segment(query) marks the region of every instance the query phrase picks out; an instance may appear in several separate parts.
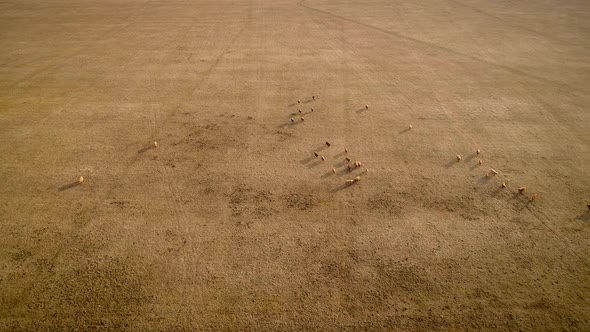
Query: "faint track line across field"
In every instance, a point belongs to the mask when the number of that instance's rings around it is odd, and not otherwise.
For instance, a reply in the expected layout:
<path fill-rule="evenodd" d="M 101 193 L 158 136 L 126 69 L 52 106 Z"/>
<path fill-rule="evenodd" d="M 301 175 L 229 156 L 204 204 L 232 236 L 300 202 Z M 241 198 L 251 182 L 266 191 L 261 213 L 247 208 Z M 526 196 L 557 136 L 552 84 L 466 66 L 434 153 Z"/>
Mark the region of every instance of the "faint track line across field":
<path fill-rule="evenodd" d="M 413 42 L 423 46 L 435 49 L 461 57 L 467 58 L 486 65 L 502 69 L 514 75 L 522 76 L 560 88 L 563 93 L 570 94 L 574 91 L 583 96 L 587 95 L 588 91 L 573 86 L 569 84 L 556 82 L 545 78 L 530 74 L 526 72 L 498 63 L 482 59 L 478 57 L 464 53 L 439 45 L 426 41 L 418 39 L 396 32 L 388 30 L 353 19 L 336 14 L 320 9 L 309 6 L 305 4 L 305 0 L 302 0 L 297 4 L 310 10 L 314 11 L 346 21 L 389 35 Z"/>
<path fill-rule="evenodd" d="M 544 33 L 513 23 L 498 16 L 489 13 L 480 9 L 457 0 L 445 0 L 451 3 L 464 7 L 473 11 L 479 14 L 496 20 L 504 24 L 513 28 L 520 29 L 528 32 L 539 37 L 540 37 L 560 43 L 569 45 L 574 46 L 581 46 L 555 37 L 551 35 Z"/>

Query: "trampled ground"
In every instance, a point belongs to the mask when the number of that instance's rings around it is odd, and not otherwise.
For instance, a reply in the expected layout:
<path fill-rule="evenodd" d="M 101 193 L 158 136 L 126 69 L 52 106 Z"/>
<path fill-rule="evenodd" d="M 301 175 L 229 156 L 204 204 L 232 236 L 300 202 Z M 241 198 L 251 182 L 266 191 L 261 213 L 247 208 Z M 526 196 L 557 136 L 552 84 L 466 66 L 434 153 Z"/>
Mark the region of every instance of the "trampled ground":
<path fill-rule="evenodd" d="M 6 0 L 0 6 L 0 330 L 312 330 L 471 330 L 586 331 L 590 329 L 590 131 L 590 2 L 579 0 L 440 0 L 170 1 Z M 346 157 L 363 165 L 349 173 Z M 358 176 L 361 181 L 345 187 L 345 181 Z"/>

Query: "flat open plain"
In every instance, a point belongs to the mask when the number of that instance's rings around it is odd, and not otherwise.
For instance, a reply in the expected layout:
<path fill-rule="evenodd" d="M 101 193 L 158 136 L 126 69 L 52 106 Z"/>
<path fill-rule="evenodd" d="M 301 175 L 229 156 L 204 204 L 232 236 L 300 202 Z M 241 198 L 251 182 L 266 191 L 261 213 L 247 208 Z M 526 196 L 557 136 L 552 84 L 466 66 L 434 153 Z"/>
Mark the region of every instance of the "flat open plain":
<path fill-rule="evenodd" d="M 0 330 L 106 330 L 155 331 L 235 330 L 282 331 L 389 330 L 590 331 L 590 185 L 590 2 L 586 0 L 462 0 L 146 1 L 0 0 Z M 363 164 L 349 173 L 344 157 Z M 343 184 L 357 175 L 362 180 L 349 186 Z"/>

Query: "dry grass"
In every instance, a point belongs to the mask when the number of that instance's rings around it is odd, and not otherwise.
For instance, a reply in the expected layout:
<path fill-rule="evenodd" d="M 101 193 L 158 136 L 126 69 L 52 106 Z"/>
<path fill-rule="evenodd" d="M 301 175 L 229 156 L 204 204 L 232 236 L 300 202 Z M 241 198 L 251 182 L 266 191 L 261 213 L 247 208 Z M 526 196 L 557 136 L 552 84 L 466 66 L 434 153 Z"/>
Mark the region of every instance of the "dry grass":
<path fill-rule="evenodd" d="M 0 1 L 0 301 L 0 330 L 293 330 L 389 330 L 589 331 L 590 187 L 590 77 L 587 69 L 590 3 L 576 0 L 522 1 L 382 1 L 98 1 Z M 521 193 L 508 183 L 526 184 L 527 192 Z M 362 167 L 351 167 L 347 160 L 362 160 Z"/>

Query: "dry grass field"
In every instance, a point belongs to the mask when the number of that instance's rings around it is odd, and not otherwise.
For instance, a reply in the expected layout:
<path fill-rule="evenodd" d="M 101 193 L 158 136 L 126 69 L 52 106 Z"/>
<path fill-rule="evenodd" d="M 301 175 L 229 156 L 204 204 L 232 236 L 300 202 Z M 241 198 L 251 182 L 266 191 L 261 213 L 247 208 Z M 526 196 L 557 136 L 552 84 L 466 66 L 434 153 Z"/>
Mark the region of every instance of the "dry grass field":
<path fill-rule="evenodd" d="M 431 331 L 442 330 L 527 331 L 590 331 L 590 186 L 590 3 L 586 0 L 234 0 L 155 0 L 0 0 L 0 330 L 259 331 Z M 344 157 L 363 164 L 349 172 Z M 358 175 L 361 181 L 345 185 Z"/>

